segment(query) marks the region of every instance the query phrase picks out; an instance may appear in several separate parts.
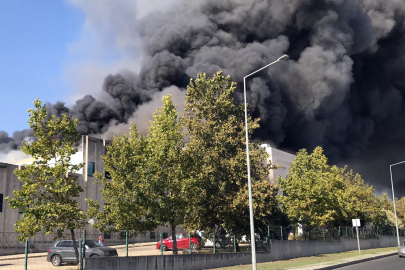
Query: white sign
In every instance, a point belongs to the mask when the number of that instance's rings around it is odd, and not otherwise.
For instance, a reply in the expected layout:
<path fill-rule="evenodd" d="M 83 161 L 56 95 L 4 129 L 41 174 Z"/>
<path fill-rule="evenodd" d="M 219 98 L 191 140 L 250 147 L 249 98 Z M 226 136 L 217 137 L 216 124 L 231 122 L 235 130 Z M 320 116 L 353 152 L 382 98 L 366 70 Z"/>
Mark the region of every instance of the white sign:
<path fill-rule="evenodd" d="M 353 228 L 354 227 L 360 227 L 361 226 L 360 221 L 360 219 L 352 219 Z"/>

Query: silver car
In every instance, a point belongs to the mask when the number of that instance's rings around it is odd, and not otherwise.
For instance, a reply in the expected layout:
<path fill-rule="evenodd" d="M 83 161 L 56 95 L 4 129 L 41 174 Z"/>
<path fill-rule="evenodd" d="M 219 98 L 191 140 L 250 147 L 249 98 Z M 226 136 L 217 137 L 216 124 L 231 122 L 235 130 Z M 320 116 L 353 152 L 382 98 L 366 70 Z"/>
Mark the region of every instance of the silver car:
<path fill-rule="evenodd" d="M 400 257 L 405 257 L 405 239 L 401 244 L 401 246 L 399 246 L 398 251 L 399 258 Z"/>
<path fill-rule="evenodd" d="M 77 262 L 74 249 L 72 240 L 58 240 L 51 245 L 48 250 L 47 261 L 52 263 L 55 266 L 59 266 L 63 263 L 68 262 Z M 90 240 L 86 240 L 85 251 L 85 258 L 104 257 L 116 257 L 118 256 L 117 252 L 115 248 L 101 246 L 97 243 Z M 77 247 L 79 247 L 78 241 L 76 241 Z"/>

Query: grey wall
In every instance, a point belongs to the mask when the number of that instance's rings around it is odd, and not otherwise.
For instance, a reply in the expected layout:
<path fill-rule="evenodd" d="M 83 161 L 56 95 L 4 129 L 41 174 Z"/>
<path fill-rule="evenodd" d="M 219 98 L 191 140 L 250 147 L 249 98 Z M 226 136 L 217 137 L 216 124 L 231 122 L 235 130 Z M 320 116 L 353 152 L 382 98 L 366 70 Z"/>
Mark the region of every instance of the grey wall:
<path fill-rule="evenodd" d="M 197 254 L 172 256 L 172 255 L 109 258 L 85 259 L 85 269 L 89 270 L 96 269 L 127 270 L 127 269 L 160 270 L 194 270 L 216 268 L 251 263 L 251 253 L 224 253 L 220 254 Z M 300 257 L 311 256 L 322 254 L 341 252 L 357 249 L 357 239 L 343 239 L 339 241 L 272 241 L 271 252 L 263 252 L 257 253 L 257 262 L 265 262 L 289 259 Z M 360 244 L 362 249 L 389 247 L 393 247 L 397 246 L 396 237 L 388 236 L 382 236 L 378 239 L 361 239 Z"/>
<path fill-rule="evenodd" d="M 0 211 L 0 232 L 14 232 L 14 225 L 15 221 L 22 216 L 17 209 L 9 209 L 9 203 L 4 200 L 8 196 L 13 196 L 13 191 L 17 189 L 21 189 L 22 183 L 17 177 L 14 173 L 15 168 L 16 169 L 20 167 L 17 165 L 13 165 L 4 163 L 0 163 L 0 193 L 3 194 L 3 208 L 1 213 Z"/>

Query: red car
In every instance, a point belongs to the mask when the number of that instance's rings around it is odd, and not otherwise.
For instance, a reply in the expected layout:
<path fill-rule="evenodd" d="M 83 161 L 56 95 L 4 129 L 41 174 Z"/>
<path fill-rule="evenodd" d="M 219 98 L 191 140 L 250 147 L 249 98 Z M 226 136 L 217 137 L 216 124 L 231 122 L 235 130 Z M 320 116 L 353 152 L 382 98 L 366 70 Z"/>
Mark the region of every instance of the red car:
<path fill-rule="evenodd" d="M 183 249 L 188 249 L 190 248 L 189 243 L 189 234 L 187 233 L 177 233 L 176 236 L 177 244 L 177 248 L 178 250 Z M 202 239 L 200 236 L 196 235 L 192 235 L 191 238 L 191 249 L 194 250 L 201 248 Z M 162 249 L 165 250 L 169 250 L 173 249 L 173 243 L 172 236 L 169 237 L 162 240 Z M 160 249 L 161 242 L 159 241 L 156 246 L 157 249 Z"/>

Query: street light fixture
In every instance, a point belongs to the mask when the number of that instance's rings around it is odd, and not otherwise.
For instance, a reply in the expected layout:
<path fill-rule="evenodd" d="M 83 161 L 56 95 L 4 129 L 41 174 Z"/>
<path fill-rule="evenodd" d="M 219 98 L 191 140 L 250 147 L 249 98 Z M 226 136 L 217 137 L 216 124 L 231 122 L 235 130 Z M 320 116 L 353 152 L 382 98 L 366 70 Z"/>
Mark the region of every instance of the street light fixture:
<path fill-rule="evenodd" d="M 397 236 L 398 246 L 400 246 L 399 232 L 398 225 L 397 215 L 396 211 L 396 207 L 394 191 L 393 183 L 392 172 L 392 166 L 398 165 L 404 163 L 405 163 L 405 161 L 404 161 L 390 165 L 391 185 L 392 183 L 392 194 L 393 198 L 394 210 L 395 217 L 396 227 Z"/>
<path fill-rule="evenodd" d="M 286 60 L 290 57 L 288 55 L 284 55 L 280 57 L 275 61 L 251 73 L 243 78 L 244 84 L 244 98 L 245 116 L 245 120 L 246 142 L 246 146 L 247 164 L 248 180 L 249 200 L 250 222 L 251 239 L 252 257 L 252 264 L 253 270 L 257 270 L 256 261 L 255 236 L 254 227 L 253 207 L 252 200 L 252 191 L 251 184 L 250 165 L 249 152 L 248 131 L 247 109 L 246 96 L 246 78 L 280 61 Z"/>

